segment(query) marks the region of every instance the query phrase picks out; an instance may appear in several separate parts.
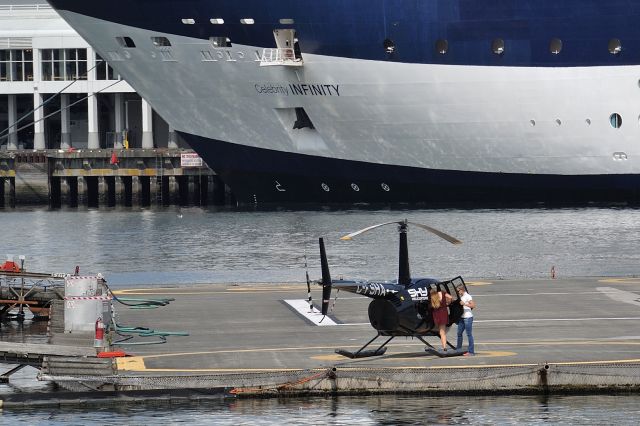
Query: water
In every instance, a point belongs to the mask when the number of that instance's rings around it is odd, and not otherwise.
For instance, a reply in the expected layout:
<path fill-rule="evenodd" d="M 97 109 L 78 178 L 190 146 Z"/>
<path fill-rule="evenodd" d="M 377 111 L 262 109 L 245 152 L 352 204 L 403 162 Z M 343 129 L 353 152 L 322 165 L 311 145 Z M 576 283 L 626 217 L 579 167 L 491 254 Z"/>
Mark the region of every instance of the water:
<path fill-rule="evenodd" d="M 640 273 L 640 252 L 637 241 L 640 234 L 640 209 L 478 210 L 427 210 L 397 211 L 386 210 L 241 212 L 205 210 L 193 208 L 156 211 L 21 211 L 0 213 L 0 221 L 3 231 L 0 253 L 25 254 L 28 271 L 72 272 L 77 264 L 83 273 L 102 272 L 113 286 L 231 282 L 299 282 L 304 279 L 304 254 L 307 254 L 310 272 L 313 277 L 319 276 L 317 237 L 324 236 L 333 275 L 385 279 L 396 277 L 397 269 L 397 232 L 393 225 L 363 235 L 351 241 L 340 241 L 339 237 L 349 232 L 377 223 L 407 218 L 442 230 L 464 241 L 461 246 L 454 246 L 417 228 L 411 229 L 409 235 L 412 270 L 413 275 L 441 278 L 457 276 L 488 278 L 547 278 L 553 265 L 558 276 L 602 276 L 635 275 Z"/>
<path fill-rule="evenodd" d="M 411 268 L 413 275 L 450 278 L 459 274 L 471 278 L 547 278 L 553 265 L 559 277 L 592 276 L 624 276 L 640 274 L 640 209 L 606 208 L 497 210 L 415 210 L 237 211 L 170 208 L 165 210 L 84 210 L 76 211 L 21 210 L 0 212 L 2 231 L 0 252 L 26 255 L 25 267 L 31 271 L 72 272 L 77 264 L 83 273 L 103 273 L 111 286 L 183 285 L 193 283 L 252 282 L 303 282 L 305 274 L 304 256 L 306 252 L 311 278 L 319 278 L 317 237 L 324 236 L 333 276 L 392 279 L 397 273 L 397 231 L 393 225 L 344 242 L 338 237 L 376 223 L 404 219 L 429 225 L 465 241 L 458 247 L 417 229 L 409 229 Z M 487 424 L 586 424 L 636 424 L 640 415 L 640 395 L 535 397 L 521 396 L 432 398 L 403 396 L 326 398 L 279 400 L 228 400 L 172 407 L 128 406 L 98 410 L 58 409 L 20 411 L 6 410 L 0 414 L 0 424 L 16 424 L 19 420 L 31 424 L 218 424 Z M 0 393 L 50 391 L 50 385 L 35 381 L 36 370 L 27 368 L 14 375 L 10 384 L 0 384 Z M 22 326 L 12 323 L 1 326 L 3 340 L 36 341 L 42 337 L 41 325 L 26 323 Z"/>
<path fill-rule="evenodd" d="M 149 407 L 124 405 L 119 407 L 89 410 L 65 409 L 6 411 L 0 414 L 0 422 L 15 424 L 20 421 L 34 425 L 83 424 L 187 424 L 191 426 L 204 425 L 279 425 L 286 424 L 309 425 L 415 425 L 429 424 L 452 425 L 482 425 L 559 424 L 574 425 L 595 424 L 636 425 L 640 416 L 640 397 L 627 395 L 607 395 L 603 396 L 564 396 L 542 397 L 531 396 L 511 397 L 446 397 L 382 396 L 299 399 L 272 399 L 212 401 L 205 404 Z"/>

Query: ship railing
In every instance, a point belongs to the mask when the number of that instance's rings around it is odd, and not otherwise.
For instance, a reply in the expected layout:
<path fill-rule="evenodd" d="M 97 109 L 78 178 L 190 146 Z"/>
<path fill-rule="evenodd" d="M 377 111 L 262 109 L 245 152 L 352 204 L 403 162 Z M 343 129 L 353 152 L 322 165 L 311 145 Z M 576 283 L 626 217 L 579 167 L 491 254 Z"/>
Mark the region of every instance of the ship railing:
<path fill-rule="evenodd" d="M 264 48 L 262 54 L 260 64 L 260 66 L 302 66 L 303 62 L 302 58 L 296 57 L 295 52 L 293 48 Z"/>

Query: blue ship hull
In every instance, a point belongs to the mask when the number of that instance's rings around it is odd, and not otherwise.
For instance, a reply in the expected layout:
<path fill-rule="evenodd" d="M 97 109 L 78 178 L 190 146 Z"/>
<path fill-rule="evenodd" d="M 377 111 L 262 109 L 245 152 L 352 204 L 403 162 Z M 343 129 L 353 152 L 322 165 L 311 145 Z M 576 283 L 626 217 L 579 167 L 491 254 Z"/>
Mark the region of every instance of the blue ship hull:
<path fill-rule="evenodd" d="M 640 0 L 326 0 L 195 0 L 185 1 L 151 0 L 126 1 L 48 0 L 66 19 L 83 27 L 81 33 L 101 54 L 112 53 L 113 65 L 161 114 L 230 186 L 240 204 L 296 202 L 339 203 L 484 203 L 517 202 L 580 203 L 593 201 L 636 203 L 640 198 L 640 152 L 634 147 L 640 138 L 636 128 L 638 79 L 632 66 L 640 65 Z M 260 66 L 259 51 L 274 48 L 274 30 L 294 28 L 302 57 L 312 57 L 300 75 L 292 69 L 266 70 Z M 305 108 L 318 130 L 314 140 L 293 137 L 288 113 Z M 176 39 L 171 52 L 155 50 L 150 40 L 157 35 Z M 136 33 L 137 50 L 117 45 L 116 40 L 130 33 Z M 209 40 L 227 37 L 236 48 L 222 49 Z M 180 89 L 166 96 L 172 78 L 180 78 Z M 159 59 L 162 53 L 179 57 L 168 66 Z M 113 32 L 105 36 L 91 26 L 109 27 L 113 23 Z M 600 78 L 609 84 L 603 95 L 597 94 Z M 177 77 L 177 68 L 193 74 Z M 165 84 L 150 84 L 156 77 Z M 266 136 L 260 132 L 266 128 L 273 130 Z M 425 73 L 414 80 L 412 73 Z"/>
<path fill-rule="evenodd" d="M 283 27 L 279 19 L 293 19 L 302 52 L 348 58 L 411 63 L 461 65 L 553 67 L 639 64 L 640 57 L 640 0 L 325 0 L 289 0 L 285 1 L 239 0 L 150 0 L 126 1 L 48 0 L 56 9 L 65 10 L 129 26 L 194 38 L 207 39 L 213 36 L 227 36 L 234 43 L 264 47 L 273 46 L 273 28 Z M 506 54 L 494 55 L 491 51 L 491 41 L 497 38 L 504 40 Z M 549 44 L 552 37 L 561 40 L 565 46 L 560 54 L 549 54 Z M 614 38 L 622 41 L 622 51 L 616 55 L 610 55 L 607 42 Z M 434 44 L 440 39 L 448 41 L 448 53 L 443 55 L 437 52 Z M 385 39 L 391 39 L 395 45 L 394 54 L 387 54 L 382 46 Z M 209 19 L 223 17 L 224 25 L 212 25 Z M 254 18 L 255 25 L 241 25 L 242 18 Z M 181 18 L 194 18 L 194 25 L 183 25 Z"/>

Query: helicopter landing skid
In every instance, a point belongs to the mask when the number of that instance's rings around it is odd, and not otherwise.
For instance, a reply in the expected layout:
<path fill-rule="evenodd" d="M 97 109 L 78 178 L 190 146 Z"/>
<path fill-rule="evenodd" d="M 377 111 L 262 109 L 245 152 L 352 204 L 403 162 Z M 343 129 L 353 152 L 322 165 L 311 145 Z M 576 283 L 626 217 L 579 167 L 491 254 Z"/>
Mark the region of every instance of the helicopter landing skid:
<path fill-rule="evenodd" d="M 352 359 L 357 358 L 362 358 L 383 355 L 386 351 L 386 346 L 395 336 L 390 337 L 380 346 L 374 350 L 363 350 L 380 336 L 382 335 L 379 332 L 375 337 L 368 342 L 356 352 L 352 352 L 344 349 L 336 349 L 335 353 Z"/>
<path fill-rule="evenodd" d="M 358 358 L 362 358 L 383 355 L 386 351 L 387 348 L 380 348 L 382 349 L 370 350 L 361 350 L 354 353 L 343 349 L 336 349 L 335 352 L 340 355 L 353 359 Z"/>
<path fill-rule="evenodd" d="M 452 344 L 447 341 L 447 345 L 451 348 L 447 350 L 437 349 L 427 342 L 424 339 L 420 338 L 421 341 L 426 344 L 425 350 L 426 352 L 441 358 L 447 357 L 462 356 L 466 351 L 462 349 L 456 349 Z"/>

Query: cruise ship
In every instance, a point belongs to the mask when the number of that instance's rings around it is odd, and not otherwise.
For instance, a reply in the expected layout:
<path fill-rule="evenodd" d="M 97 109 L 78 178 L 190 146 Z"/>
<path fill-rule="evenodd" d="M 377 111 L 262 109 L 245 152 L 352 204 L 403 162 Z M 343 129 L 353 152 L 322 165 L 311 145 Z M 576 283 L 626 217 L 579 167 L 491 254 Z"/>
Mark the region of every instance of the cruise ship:
<path fill-rule="evenodd" d="M 63 18 L 177 131 L 229 185 L 239 203 L 381 203 L 578 202 L 638 202 L 640 196 L 640 0 L 188 0 L 48 0 Z"/>

